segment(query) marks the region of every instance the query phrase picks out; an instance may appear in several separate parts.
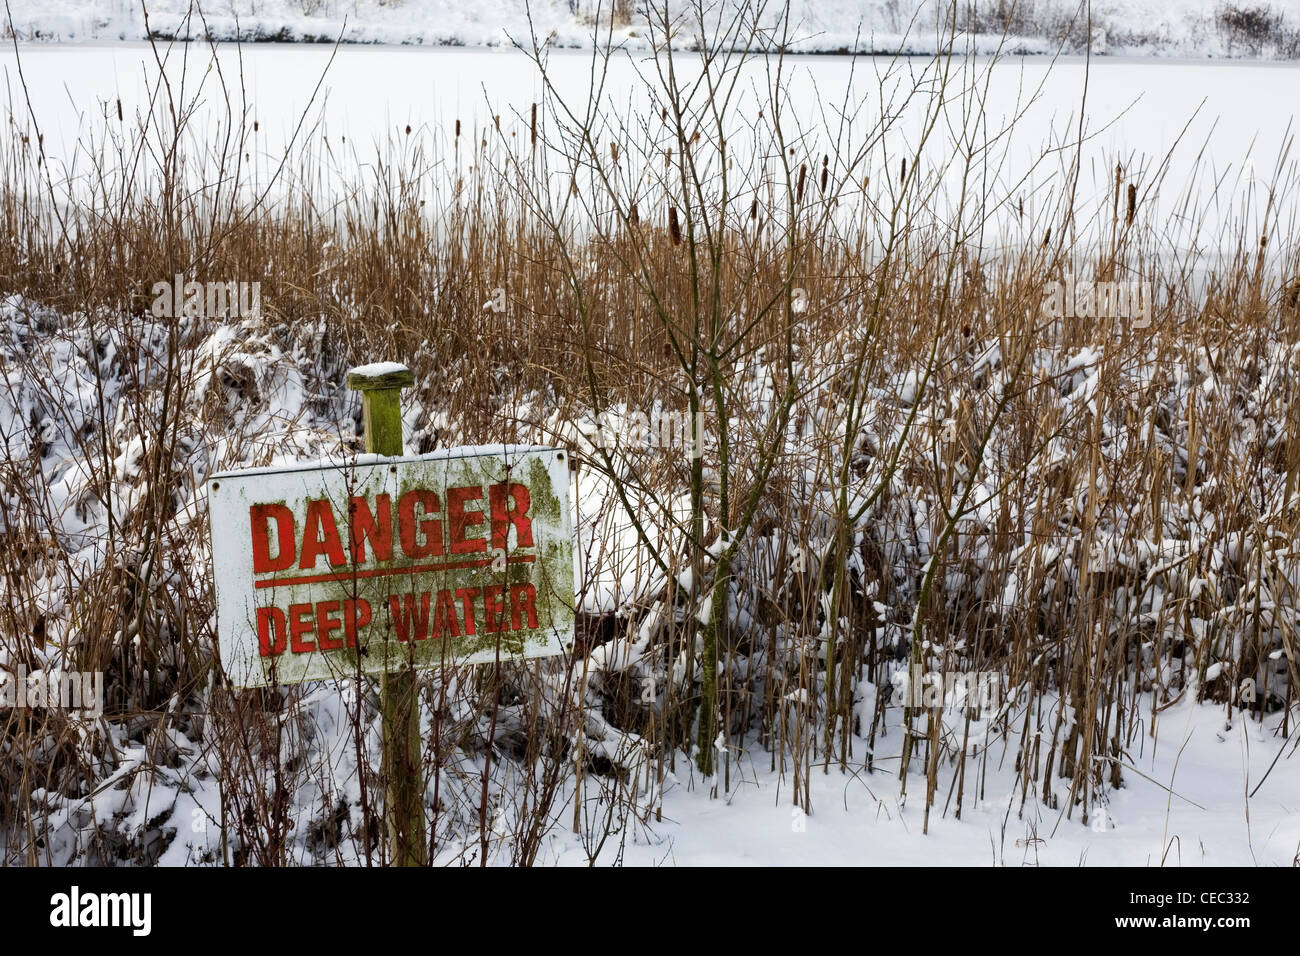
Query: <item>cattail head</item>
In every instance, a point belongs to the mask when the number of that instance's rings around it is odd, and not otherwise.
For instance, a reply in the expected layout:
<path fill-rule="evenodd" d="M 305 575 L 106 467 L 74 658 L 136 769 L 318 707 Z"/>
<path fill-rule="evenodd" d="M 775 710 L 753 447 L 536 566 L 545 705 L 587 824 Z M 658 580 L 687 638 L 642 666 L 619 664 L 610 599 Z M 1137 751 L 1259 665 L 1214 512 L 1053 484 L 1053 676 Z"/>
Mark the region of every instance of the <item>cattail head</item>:
<path fill-rule="evenodd" d="M 537 106 L 534 102 L 531 107 L 530 126 L 530 146 L 535 147 L 536 143 Z"/>
<path fill-rule="evenodd" d="M 825 194 L 828 182 L 828 156 L 824 155 L 823 159 L 819 185 L 819 190 L 821 194 Z"/>
<path fill-rule="evenodd" d="M 461 134 L 461 122 L 459 119 L 455 119 L 454 134 L 455 138 L 459 138 Z"/>
<path fill-rule="evenodd" d="M 807 171 L 806 163 L 800 165 L 799 173 L 796 192 L 796 203 L 801 202 L 803 197 Z"/>
<path fill-rule="evenodd" d="M 1285 286 L 1283 294 L 1283 301 L 1286 307 L 1293 310 L 1300 306 L 1300 278 L 1295 278 L 1290 281 L 1290 283 Z"/>
<path fill-rule="evenodd" d="M 677 207 L 670 205 L 668 217 L 670 237 L 674 245 L 680 245 L 682 237 Z"/>
<path fill-rule="evenodd" d="M 617 143 L 613 141 L 610 141 L 609 148 L 612 163 L 617 166 L 619 159 L 619 152 Z"/>
<path fill-rule="evenodd" d="M 637 202 L 633 202 L 630 207 L 629 214 L 629 220 L 631 224 L 635 226 L 639 223 L 639 214 Z"/>
<path fill-rule="evenodd" d="M 1131 225 L 1134 220 L 1137 202 L 1137 191 L 1135 183 L 1130 183 L 1128 187 L 1127 198 L 1127 202 L 1126 225 Z"/>
<path fill-rule="evenodd" d="M 749 219 L 753 220 L 757 219 L 759 204 L 757 198 L 752 201 Z"/>

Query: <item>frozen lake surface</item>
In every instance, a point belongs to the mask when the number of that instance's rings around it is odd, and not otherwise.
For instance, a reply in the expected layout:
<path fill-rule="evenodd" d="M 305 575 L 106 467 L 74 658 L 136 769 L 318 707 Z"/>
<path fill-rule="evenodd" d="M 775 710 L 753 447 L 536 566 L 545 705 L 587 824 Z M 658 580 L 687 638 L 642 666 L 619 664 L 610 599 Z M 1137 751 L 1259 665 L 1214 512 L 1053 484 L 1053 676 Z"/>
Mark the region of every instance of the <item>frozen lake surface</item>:
<path fill-rule="evenodd" d="M 988 58 L 971 61 L 983 105 L 981 135 L 991 135 L 1022 110 L 1014 135 L 998 145 L 1000 177 L 1010 191 L 1038 160 L 1027 185 L 1052 180 L 1074 158 L 1058 148 L 1077 139 L 1081 109 L 1086 117 L 1080 195 L 1085 203 L 1089 189 L 1104 197 L 1118 161 L 1128 170 L 1155 169 L 1182 136 L 1171 159 L 1163 197 L 1183 192 L 1199 155 L 1203 204 L 1222 203 L 1256 179 L 1269 181 L 1292 131 L 1300 86 L 1300 66 L 1278 63 L 1102 57 L 1053 59 L 1043 56 L 1003 58 L 985 75 Z M 530 106 L 542 97 L 542 81 L 533 63 L 521 52 L 501 49 L 374 47 L 275 44 L 220 47 L 220 67 L 237 111 L 243 94 L 259 128 L 257 145 L 264 159 L 274 163 L 303 118 L 302 136 L 320 132 L 333 144 L 346 137 L 351 162 L 373 161 L 377 144 L 399 140 L 411 125 L 415 136 L 446 133 L 459 119 L 468 134 L 496 114 L 509 129 L 527 129 Z M 135 111 L 146 112 L 151 79 L 158 74 L 154 51 L 145 43 L 33 44 L 0 52 L 9 109 L 20 122 L 27 113 L 18 71 L 18 56 L 47 154 L 57 169 L 113 114 L 120 98 L 128 122 Z M 934 62 L 928 58 L 789 57 L 791 121 L 807 126 L 841 101 L 857 104 L 869 120 Z M 219 136 L 226 108 L 208 46 L 192 44 L 160 49 L 178 102 L 200 95 L 204 128 Z M 647 53 L 616 54 L 605 89 L 611 114 L 622 119 L 647 102 Z M 553 51 L 550 61 L 557 89 L 579 107 L 586 103 L 592 56 L 578 51 Z M 921 127 L 920 101 L 902 110 L 898 135 L 912 138 Z M 954 137 L 942 127 L 927 149 L 936 156 L 950 153 Z M 968 97 L 951 104 L 956 117 L 980 115 Z M 1212 179 L 1222 180 L 1212 200 Z"/>

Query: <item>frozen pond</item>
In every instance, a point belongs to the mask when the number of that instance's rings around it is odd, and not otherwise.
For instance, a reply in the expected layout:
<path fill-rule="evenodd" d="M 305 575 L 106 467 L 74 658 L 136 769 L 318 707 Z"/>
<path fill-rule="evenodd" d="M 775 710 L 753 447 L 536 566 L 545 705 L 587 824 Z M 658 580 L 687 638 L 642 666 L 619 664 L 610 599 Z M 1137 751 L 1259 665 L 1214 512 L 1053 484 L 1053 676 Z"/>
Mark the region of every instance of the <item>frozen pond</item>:
<path fill-rule="evenodd" d="M 1080 58 L 1008 57 L 989 70 L 987 57 L 972 62 L 985 124 L 974 126 L 969 118 L 980 113 L 969 97 L 952 102 L 950 117 L 966 117 L 977 138 L 993 136 L 1012 115 L 1022 114 L 1013 135 L 997 142 L 997 171 L 987 187 L 995 198 L 1028 197 L 1029 204 L 1045 183 L 1058 183 L 1074 153 L 1052 147 L 1069 146 L 1078 137 L 1081 108 L 1088 138 L 1081 155 L 1080 202 L 1105 201 L 1118 162 L 1141 181 L 1142 170 L 1154 170 L 1182 137 L 1174 151 L 1160 197 L 1170 213 L 1190 193 L 1192 206 L 1213 222 L 1251 190 L 1251 176 L 1266 183 L 1272 176 L 1290 135 L 1300 90 L 1300 66 L 1242 61 L 1094 57 L 1090 64 Z M 253 151 L 272 169 L 295 129 L 301 139 L 324 134 L 338 171 L 376 159 L 379 144 L 444 141 L 458 119 L 469 137 L 499 115 L 505 128 L 526 133 L 531 104 L 542 97 L 542 82 L 534 65 L 518 50 L 256 44 L 220 48 L 221 71 L 238 112 L 243 94 L 258 127 Z M 25 45 L 20 51 L 23 76 L 55 170 L 71 161 L 77 144 L 101 137 L 105 116 L 115 121 L 116 100 L 121 100 L 128 124 L 136 110 L 147 111 L 149 80 L 158 74 L 154 51 L 146 43 Z M 900 101 L 903 90 L 932 63 L 928 58 L 858 58 L 819 55 L 787 58 L 791 99 L 786 117 L 805 127 L 843 101 L 861 107 L 861 117 L 872 121 L 880 113 L 880 104 Z M 225 104 L 208 48 L 200 43 L 166 49 L 166 71 L 178 102 L 200 94 L 203 135 L 215 140 L 224 128 Z M 647 84 L 639 71 L 652 73 L 645 53 L 615 55 L 605 87 L 611 114 L 617 122 L 647 103 Z M 557 50 L 549 55 L 555 86 L 579 108 L 585 106 L 591 70 L 591 54 Z M 902 110 L 893 151 L 872 161 L 893 167 L 912 146 L 923 122 L 919 99 Z M 0 52 L 10 110 L 20 122 L 27 112 L 12 48 Z M 926 151 L 941 165 L 957 140 L 949 122 L 939 123 Z M 1265 190 L 1253 184 L 1261 207 Z M 748 79 L 762 84 L 759 68 Z"/>

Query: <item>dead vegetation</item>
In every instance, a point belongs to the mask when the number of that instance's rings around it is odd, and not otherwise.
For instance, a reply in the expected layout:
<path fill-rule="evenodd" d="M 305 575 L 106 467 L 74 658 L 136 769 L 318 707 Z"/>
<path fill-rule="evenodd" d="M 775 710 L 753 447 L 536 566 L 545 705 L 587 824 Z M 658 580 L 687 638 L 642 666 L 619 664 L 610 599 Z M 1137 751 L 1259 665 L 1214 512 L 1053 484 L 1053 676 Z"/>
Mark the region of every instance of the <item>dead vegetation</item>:
<path fill-rule="evenodd" d="M 1274 175 L 1265 216 L 1234 219 L 1220 258 L 1169 243 L 1165 223 L 1148 219 L 1164 170 L 1119 166 L 1096 209 L 1076 201 L 1077 163 L 1027 212 L 1015 188 L 986 186 L 998 159 L 966 136 L 940 156 L 892 136 L 901 111 L 861 120 L 854 150 L 835 150 L 837 128 L 799 126 L 773 53 L 761 61 L 776 76 L 761 107 L 732 105 L 716 92 L 751 64 L 730 54 L 749 25 L 743 18 L 701 39 L 694 86 L 660 53 L 652 109 L 633 117 L 582 112 L 550 90 L 534 112 L 398 135 L 356 180 L 328 142 L 304 135 L 270 182 L 243 179 L 243 157 L 259 150 L 257 126 L 232 105 L 228 141 L 196 149 L 195 103 L 159 74 L 154 114 L 126 117 L 109 102 L 83 177 L 51 169 L 24 104 L 12 103 L 0 173 L 0 552 L 0 668 L 104 670 L 108 689 L 104 717 L 0 711 L 0 849 L 8 862 L 383 863 L 375 689 L 364 680 L 234 694 L 217 669 L 202 478 L 218 469 L 349 454 L 358 448 L 358 408 L 342 387 L 346 367 L 375 358 L 401 358 L 416 371 L 407 447 L 545 440 L 573 448 L 584 517 L 578 651 L 566 659 L 421 674 L 430 860 L 536 862 L 553 827 L 571 828 L 593 859 L 656 823 L 666 773 L 698 774 L 721 794 L 742 760 L 771 764 L 806 809 L 810 773 L 852 769 L 894 776 L 944 814 L 978 801 L 988 762 L 1013 761 L 1024 801 L 1040 800 L 1084 822 L 1168 705 L 1189 695 L 1256 718 L 1294 705 L 1300 410 L 1293 371 L 1299 346 L 1290 176 Z M 702 459 L 654 448 L 603 449 L 590 441 L 593 416 L 657 404 L 703 412 L 710 423 Z M 1070 275 L 1152 283 L 1158 292 L 1149 327 L 1121 316 L 1045 317 L 1045 287 Z M 175 275 L 262 282 L 259 316 L 153 316 L 151 288 Z M 997 708 L 899 706 L 891 691 L 908 668 L 999 672 L 1007 690 Z M 932 131 L 994 65 L 956 56 L 937 57 L 905 93 Z M 215 76 L 212 89 L 237 105 L 238 76 Z"/>

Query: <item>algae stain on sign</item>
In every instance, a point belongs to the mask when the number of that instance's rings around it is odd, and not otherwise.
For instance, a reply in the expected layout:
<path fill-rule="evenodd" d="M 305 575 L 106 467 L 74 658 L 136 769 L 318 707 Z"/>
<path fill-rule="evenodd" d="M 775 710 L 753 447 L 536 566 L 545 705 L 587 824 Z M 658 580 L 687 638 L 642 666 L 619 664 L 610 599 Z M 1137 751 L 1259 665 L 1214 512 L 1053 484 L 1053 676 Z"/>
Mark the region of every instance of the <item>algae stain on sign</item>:
<path fill-rule="evenodd" d="M 370 457 L 350 464 L 234 472 L 212 476 L 208 484 L 220 654 L 223 670 L 234 687 L 250 687 L 487 661 L 559 655 L 572 644 L 574 621 L 574 561 L 566 454 L 561 449 L 506 445 L 499 451 L 457 450 L 417 457 L 391 458 Z"/>

